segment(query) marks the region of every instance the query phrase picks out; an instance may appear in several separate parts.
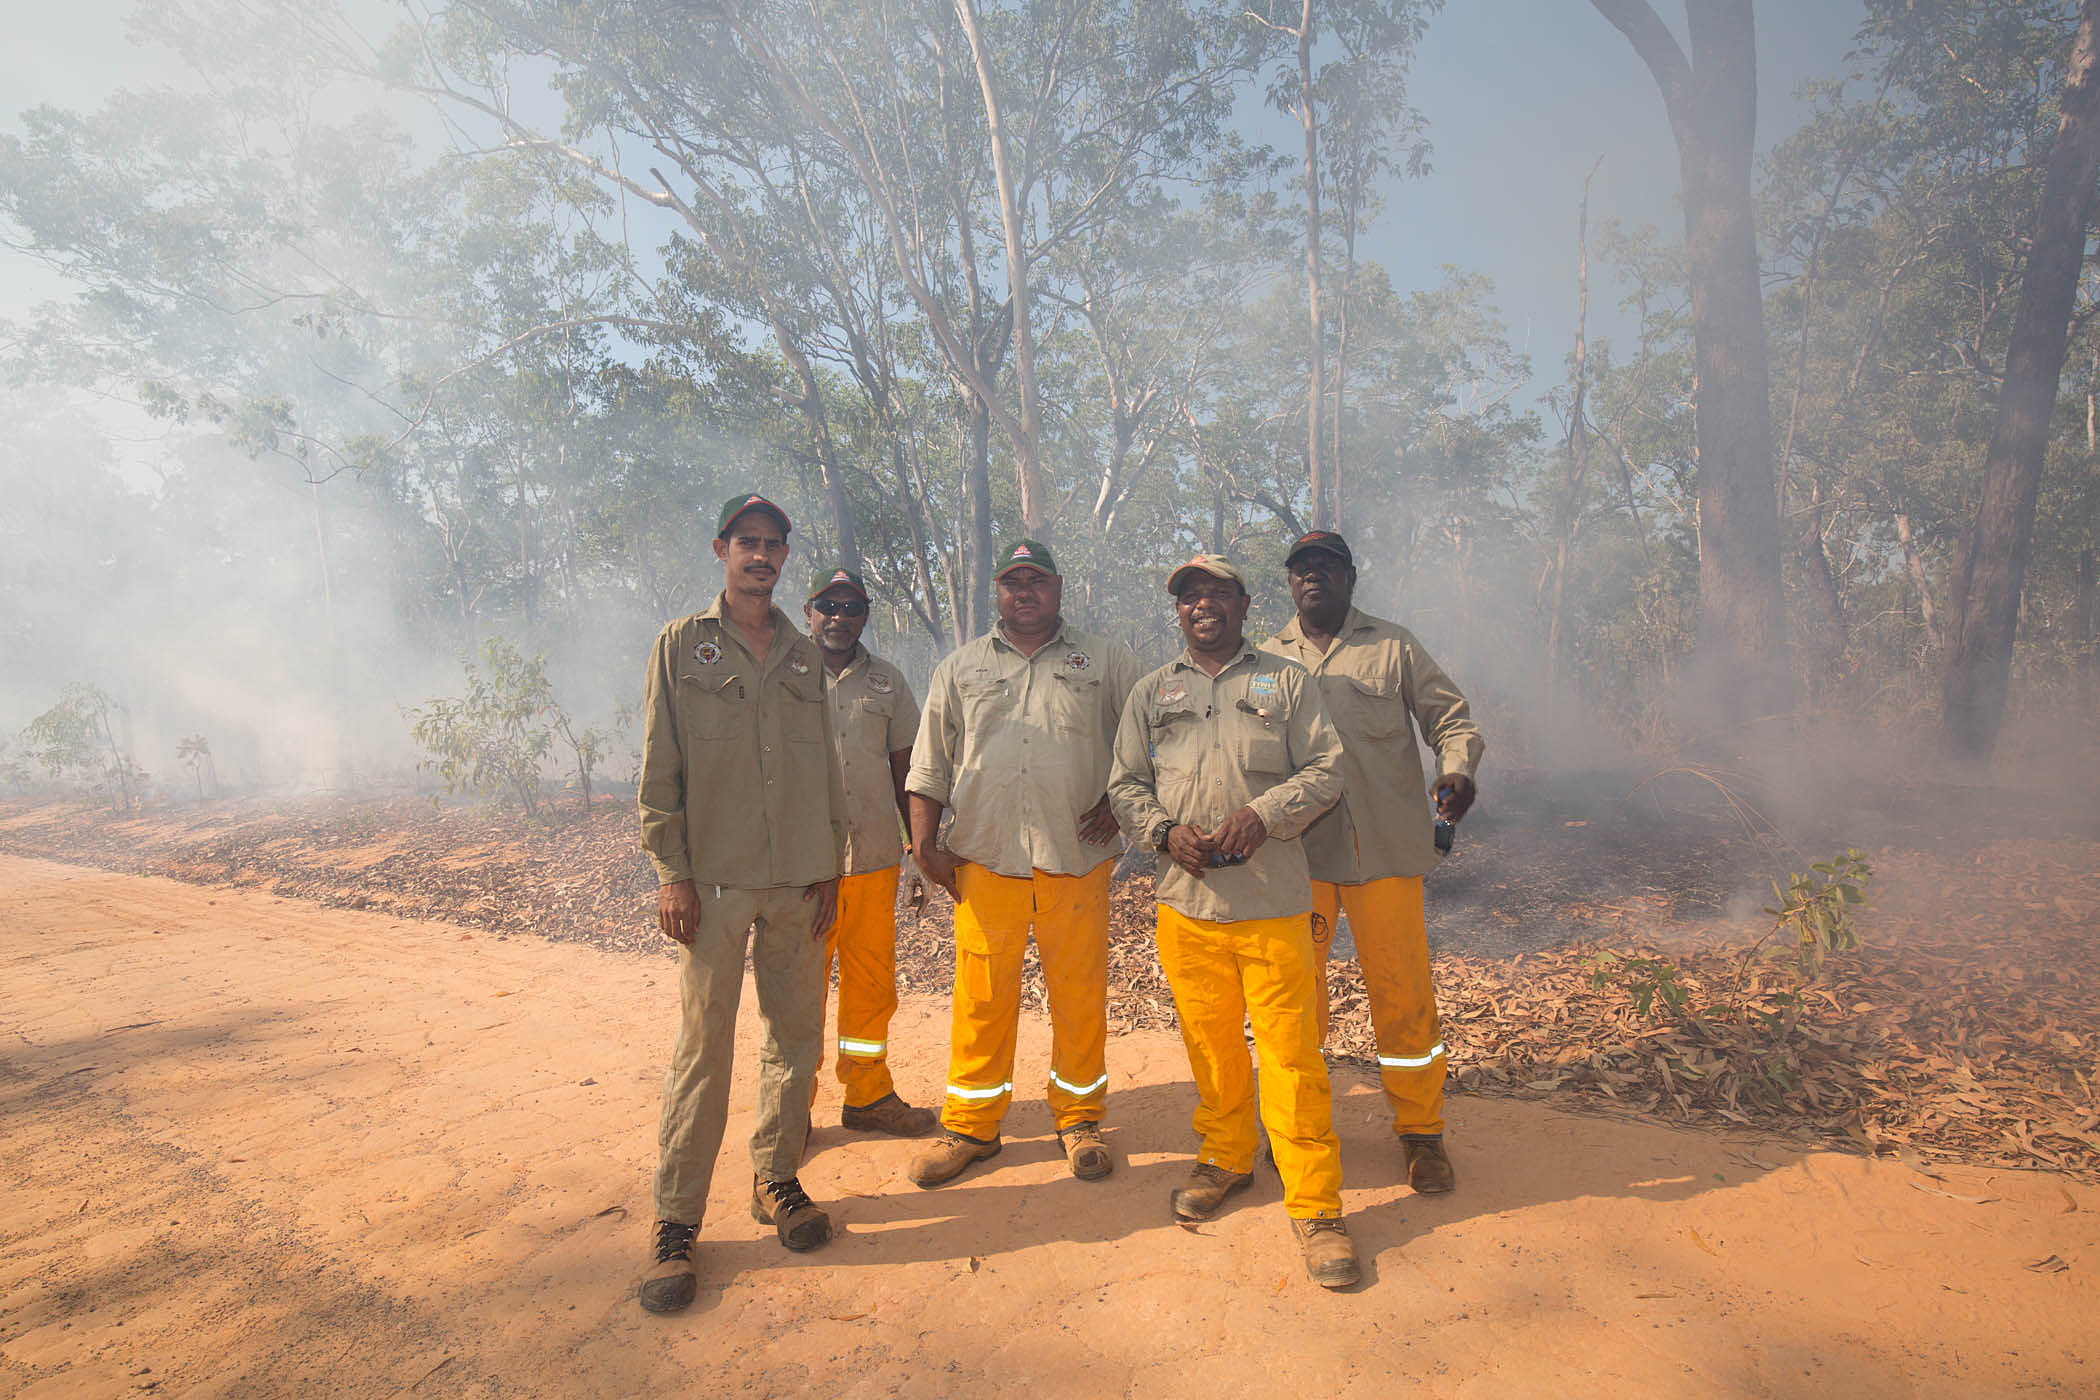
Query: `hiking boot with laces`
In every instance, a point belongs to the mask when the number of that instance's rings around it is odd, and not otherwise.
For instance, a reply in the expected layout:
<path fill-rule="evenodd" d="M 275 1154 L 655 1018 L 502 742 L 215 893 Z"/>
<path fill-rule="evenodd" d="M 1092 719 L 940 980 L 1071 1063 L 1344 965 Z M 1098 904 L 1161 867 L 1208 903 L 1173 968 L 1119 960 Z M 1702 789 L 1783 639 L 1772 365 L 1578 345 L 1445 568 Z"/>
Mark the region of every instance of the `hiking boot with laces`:
<path fill-rule="evenodd" d="M 653 1313 L 666 1314 L 680 1312 L 692 1303 L 697 1290 L 697 1273 L 691 1250 L 698 1226 L 672 1221 L 658 1221 L 653 1264 L 638 1289 L 641 1307 Z"/>
<path fill-rule="evenodd" d="M 795 1177 L 768 1183 L 754 1176 L 752 1215 L 759 1222 L 773 1224 L 781 1243 L 790 1251 L 803 1252 L 814 1250 L 830 1238 L 830 1221 L 825 1212 L 811 1201 Z"/>
<path fill-rule="evenodd" d="M 1205 1220 L 1214 1215 L 1229 1195 L 1251 1185 L 1252 1173 L 1236 1173 L 1207 1162 L 1198 1162 L 1194 1166 L 1186 1183 L 1172 1192 L 1170 1200 L 1173 1214 L 1181 1220 Z"/>
<path fill-rule="evenodd" d="M 932 1109 L 912 1106 L 893 1091 L 882 1098 L 863 1106 L 846 1106 L 842 1108 L 841 1125 L 850 1130 L 881 1133 L 897 1137 L 921 1137 L 933 1131 L 938 1123 L 938 1114 Z"/>
<path fill-rule="evenodd" d="M 1113 1158 L 1101 1137 L 1097 1121 L 1083 1121 L 1057 1131 L 1073 1176 L 1083 1180 L 1097 1180 L 1108 1176 L 1113 1171 Z"/>
<path fill-rule="evenodd" d="M 1357 1254 L 1340 1217 L 1315 1217 L 1303 1219 L 1292 1218 L 1291 1225 L 1301 1245 L 1310 1277 L 1322 1287 L 1330 1289 L 1347 1288 L 1360 1280 L 1360 1267 Z"/>
<path fill-rule="evenodd" d="M 997 1155 L 1002 1145 L 999 1138 L 981 1139 L 949 1130 L 945 1132 L 926 1149 L 913 1158 L 907 1168 L 908 1179 L 921 1188 L 935 1187 L 953 1179 L 973 1164 Z"/>
<path fill-rule="evenodd" d="M 1437 1194 L 1451 1191 L 1455 1184 L 1455 1172 L 1444 1147 L 1441 1135 L 1413 1135 L 1402 1138 L 1408 1183 L 1415 1192 L 1421 1194 Z"/>

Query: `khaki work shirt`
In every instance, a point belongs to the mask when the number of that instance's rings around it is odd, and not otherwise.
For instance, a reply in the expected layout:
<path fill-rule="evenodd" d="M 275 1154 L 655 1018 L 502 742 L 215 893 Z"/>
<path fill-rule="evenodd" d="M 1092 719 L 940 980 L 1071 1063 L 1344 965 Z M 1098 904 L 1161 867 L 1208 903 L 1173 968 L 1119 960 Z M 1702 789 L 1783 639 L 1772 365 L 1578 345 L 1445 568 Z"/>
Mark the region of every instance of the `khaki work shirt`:
<path fill-rule="evenodd" d="M 1214 833 L 1232 811 L 1247 805 L 1261 818 L 1269 836 L 1242 865 L 1210 868 L 1199 880 L 1161 854 L 1157 884 L 1157 900 L 1189 917 L 1217 921 L 1272 918 L 1309 912 L 1312 907 L 1306 855 L 1297 837 L 1342 793 L 1342 741 L 1326 716 L 1322 695 L 1303 667 L 1248 644 L 1212 678 L 1187 654 L 1140 679 L 1118 729 L 1110 794 L 1120 821 L 1133 840 L 1149 843 L 1157 823 L 1169 819 Z"/>
<path fill-rule="evenodd" d="M 1065 624 L 1030 658 L 1006 640 L 1003 623 L 942 659 L 932 675 L 906 788 L 955 810 L 945 845 L 956 857 L 983 865 L 997 874 L 1023 879 L 1036 870 L 1065 875 L 1083 875 L 1120 852 L 1120 843 L 1094 844 L 1079 835 L 1080 816 L 1105 795 L 1115 729 L 1141 666 L 1128 646 Z"/>
<path fill-rule="evenodd" d="M 1344 786 L 1341 801 L 1305 833 L 1304 842 L 1313 880 L 1354 885 L 1384 878 L 1426 875 L 1437 863 L 1423 771 L 1415 740 L 1417 729 L 1438 758 L 1437 774 L 1475 774 L 1485 747 L 1463 694 L 1408 629 L 1352 608 L 1324 654 L 1306 639 L 1297 618 L 1263 645 L 1267 650 L 1302 663 L 1320 682 L 1327 711 L 1342 738 Z"/>
<path fill-rule="evenodd" d="M 758 889 L 817 884 L 840 874 L 848 812 L 830 737 L 820 651 L 777 606 L 771 610 L 775 633 L 763 666 L 752 657 L 718 597 L 707 610 L 665 626 L 656 640 L 645 680 L 643 764 L 638 796 L 644 846 L 662 884 L 689 879 L 726 887 Z"/>
<path fill-rule="evenodd" d="M 836 676 L 825 668 L 827 706 L 847 804 L 848 828 L 842 874 L 853 875 L 885 869 L 901 863 L 904 846 L 890 759 L 891 753 L 911 749 L 919 725 L 920 709 L 901 670 L 858 645 L 851 660 Z"/>

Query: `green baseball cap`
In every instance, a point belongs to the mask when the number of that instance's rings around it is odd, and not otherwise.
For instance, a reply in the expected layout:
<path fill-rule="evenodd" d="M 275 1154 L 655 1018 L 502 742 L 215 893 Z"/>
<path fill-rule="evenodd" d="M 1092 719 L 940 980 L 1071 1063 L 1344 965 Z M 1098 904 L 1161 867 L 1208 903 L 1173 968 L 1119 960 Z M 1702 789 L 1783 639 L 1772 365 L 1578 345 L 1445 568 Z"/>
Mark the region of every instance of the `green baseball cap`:
<path fill-rule="evenodd" d="M 771 515 L 780 525 L 784 535 L 791 532 L 792 525 L 785 511 L 774 503 L 759 495 L 741 492 L 725 501 L 719 514 L 717 538 L 726 538 L 735 520 L 749 511 L 759 510 Z"/>
<path fill-rule="evenodd" d="M 999 554 L 993 574 L 994 579 L 1000 578 L 1017 567 L 1033 567 L 1050 576 L 1061 576 L 1060 571 L 1048 546 L 1034 539 L 1020 538 L 1008 544 Z"/>
<path fill-rule="evenodd" d="M 871 599 L 862 576 L 858 571 L 839 565 L 823 567 L 816 571 L 808 597 L 814 599 L 834 585 L 845 585 L 856 591 L 865 602 Z"/>

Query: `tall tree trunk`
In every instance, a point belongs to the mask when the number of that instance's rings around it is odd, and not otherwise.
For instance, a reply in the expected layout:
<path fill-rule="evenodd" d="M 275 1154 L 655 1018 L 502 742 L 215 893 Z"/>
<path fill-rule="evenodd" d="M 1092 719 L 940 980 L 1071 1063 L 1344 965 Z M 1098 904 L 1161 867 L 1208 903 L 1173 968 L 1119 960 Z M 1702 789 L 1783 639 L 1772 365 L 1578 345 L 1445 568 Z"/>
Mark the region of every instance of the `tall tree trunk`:
<path fill-rule="evenodd" d="M 1345 515 L 1344 455 L 1345 392 L 1351 331 L 1350 309 L 1353 289 L 1358 210 L 1363 196 L 1361 188 L 1348 190 L 1345 196 L 1343 226 L 1344 262 L 1337 302 L 1338 340 L 1333 397 L 1332 455 L 1330 468 L 1335 521 L 1339 523 Z"/>
<path fill-rule="evenodd" d="M 984 107 L 1005 245 L 1017 387 L 1020 399 L 1021 427 L 1014 444 L 1018 466 L 1022 523 L 1025 532 L 1039 537 L 1046 529 L 1047 517 L 1039 464 L 1040 416 L 1030 312 L 1028 261 L 1021 223 L 1018 194 L 990 62 L 975 0 L 955 0 L 955 8 L 972 51 Z"/>
<path fill-rule="evenodd" d="M 993 557 L 989 480 L 990 414 L 982 400 L 973 396 L 968 399 L 969 411 L 967 457 L 964 466 L 964 491 L 969 518 L 965 546 L 965 610 L 959 613 L 965 640 L 985 634 L 992 622 L 988 613 Z"/>
<path fill-rule="evenodd" d="M 1588 292 L 1587 279 L 1587 207 L 1591 182 L 1601 161 L 1601 156 L 1585 180 L 1578 211 L 1577 322 L 1573 355 L 1573 385 L 1566 437 L 1563 486 L 1554 508 L 1554 550 L 1548 612 L 1546 669 L 1549 695 L 1566 680 L 1566 585 L 1588 465 L 1589 443 L 1586 420 L 1586 325 Z"/>
<path fill-rule="evenodd" d="M 1768 372 L 1751 187 L 1756 95 L 1752 0 L 1687 0 L 1689 58 L 1646 0 L 1591 0 L 1594 7 L 1627 37 L 1661 89 L 1679 152 L 1694 341 L 1702 652 L 1717 669 L 1716 695 L 1729 721 L 1740 722 L 1783 706 L 1786 691 L 1784 614 L 1780 578 L 1780 535 L 1773 473 Z"/>
<path fill-rule="evenodd" d="M 1334 522 L 1329 512 L 1330 486 L 1326 478 L 1322 422 L 1324 399 L 1324 340 L 1321 287 L 1321 221 L 1317 139 L 1318 123 L 1311 55 L 1314 37 L 1313 0 L 1301 0 L 1300 24 L 1296 32 L 1299 86 L 1298 116 L 1303 130 L 1308 308 L 1307 470 L 1311 499 L 1311 529 L 1333 528 Z"/>
<path fill-rule="evenodd" d="M 1942 685 L 1944 736 L 1950 751 L 1969 758 L 1987 760 L 1998 737 L 2008 696 L 2011 662 L 2049 426 L 2063 364 L 2100 155 L 2100 73 L 2096 73 L 2095 20 L 2100 0 L 2082 4 L 2055 141 L 2049 153 L 2031 244 L 2005 360 L 2006 368 L 1976 516 L 1956 550 L 1948 611 L 1949 642 Z"/>

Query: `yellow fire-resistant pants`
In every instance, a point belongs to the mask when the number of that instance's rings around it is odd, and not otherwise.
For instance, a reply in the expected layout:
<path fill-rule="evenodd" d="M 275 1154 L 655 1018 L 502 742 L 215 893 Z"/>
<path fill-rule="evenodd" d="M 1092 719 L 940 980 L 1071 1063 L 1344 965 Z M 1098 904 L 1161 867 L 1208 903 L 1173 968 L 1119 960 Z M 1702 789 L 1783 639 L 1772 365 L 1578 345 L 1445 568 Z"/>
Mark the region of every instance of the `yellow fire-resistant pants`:
<path fill-rule="evenodd" d="M 1291 1218 L 1340 1215 L 1340 1146 L 1332 1126 L 1330 1081 L 1320 1050 L 1318 968 L 1308 915 L 1224 922 L 1195 919 L 1159 904 L 1156 930 L 1161 964 L 1170 985 L 1200 1099 L 1192 1123 L 1201 1140 L 1198 1159 L 1240 1174 L 1254 1169 L 1258 1122 L 1268 1130 Z M 1259 1065 L 1259 1120 L 1255 1103 L 1256 1084 L 1242 1032 L 1251 1021 Z"/>
<path fill-rule="evenodd" d="M 826 939 L 826 993 L 835 961 L 839 984 L 836 1026 L 838 1060 L 836 1071 L 848 1107 L 864 1107 L 889 1095 L 895 1088 L 886 1063 L 888 1026 L 897 1008 L 895 977 L 895 909 L 900 867 L 893 867 L 841 877 L 836 919 Z"/>
<path fill-rule="evenodd" d="M 1421 877 L 1392 877 L 1349 886 L 1313 881 L 1314 921 L 1319 933 L 1319 1031 L 1324 1042 L 1329 1016 L 1325 975 L 1338 906 L 1346 911 L 1367 990 L 1382 1083 L 1392 1112 L 1396 1134 L 1441 1134 L 1446 1060 L 1431 977 Z"/>
<path fill-rule="evenodd" d="M 1058 1129 L 1102 1118 L 1108 1080 L 1105 1067 L 1108 895 L 1113 861 L 1105 861 L 1083 876 L 1065 876 L 1034 870 L 1031 878 L 1004 877 L 972 862 L 959 866 L 955 928 L 956 962 L 949 1075 L 942 1117 L 944 1128 L 978 1138 L 995 1137 L 1011 1098 L 1024 953 L 1032 925 L 1049 1002 L 1052 1040 L 1048 1101 Z"/>

